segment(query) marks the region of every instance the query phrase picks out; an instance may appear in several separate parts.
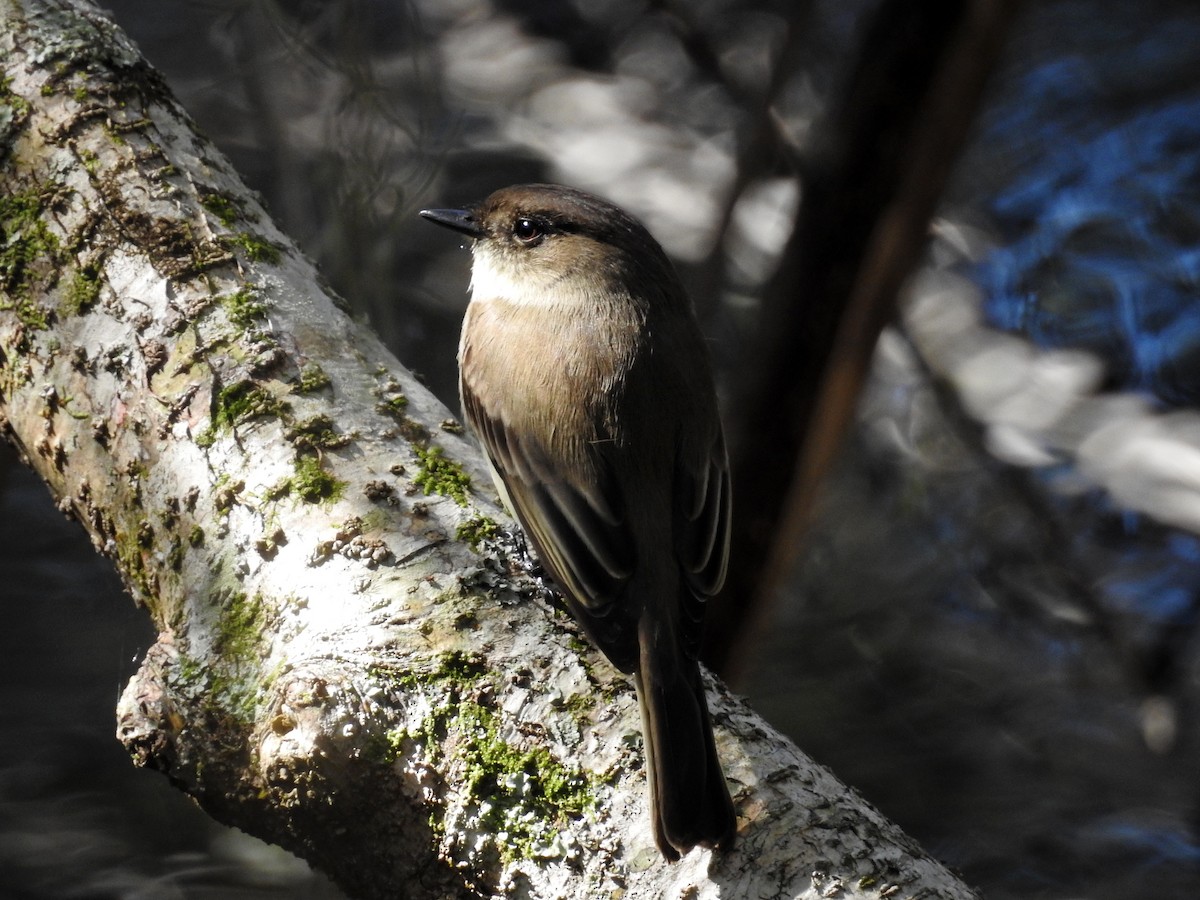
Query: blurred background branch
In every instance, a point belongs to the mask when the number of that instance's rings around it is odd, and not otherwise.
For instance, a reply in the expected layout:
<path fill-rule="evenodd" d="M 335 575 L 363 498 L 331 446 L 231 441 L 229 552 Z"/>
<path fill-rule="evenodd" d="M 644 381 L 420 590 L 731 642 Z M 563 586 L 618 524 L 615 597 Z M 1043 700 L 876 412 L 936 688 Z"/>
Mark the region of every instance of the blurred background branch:
<path fill-rule="evenodd" d="M 714 605 L 705 658 L 725 675 L 736 670 L 740 641 L 749 640 L 798 559 L 817 493 L 837 455 L 853 418 L 880 331 L 893 317 L 899 288 L 920 257 L 927 227 L 965 137 L 1017 4 L 1008 0 L 974 0 L 916 4 L 888 0 L 871 13 L 846 88 L 819 125 L 803 173 L 799 216 L 774 278 L 765 286 L 754 367 L 747 367 L 742 402 L 736 410 L 733 474 L 738 496 L 730 572 L 725 591 Z"/>

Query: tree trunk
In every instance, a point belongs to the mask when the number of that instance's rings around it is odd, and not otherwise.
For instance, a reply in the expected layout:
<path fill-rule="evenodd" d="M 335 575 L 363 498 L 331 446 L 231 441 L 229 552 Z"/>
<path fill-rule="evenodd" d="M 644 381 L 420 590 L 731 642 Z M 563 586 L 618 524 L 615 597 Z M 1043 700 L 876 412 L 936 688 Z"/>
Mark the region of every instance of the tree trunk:
<path fill-rule="evenodd" d="M 78 518 L 155 622 L 160 636 L 120 700 L 118 733 L 138 763 L 159 769 L 217 818 L 294 850 L 358 897 L 490 896 L 519 890 L 528 897 L 969 897 L 973 894 L 889 823 L 714 682 L 711 686 L 718 741 L 739 811 L 739 844 L 721 857 L 697 851 L 673 867 L 661 862 L 648 828 L 638 714 L 632 690 L 508 561 L 493 531 L 506 525 L 475 453 L 446 412 L 326 290 L 312 266 L 275 227 L 217 150 L 206 143 L 129 41 L 84 0 L 0 1 L 0 423 L 67 512 Z"/>

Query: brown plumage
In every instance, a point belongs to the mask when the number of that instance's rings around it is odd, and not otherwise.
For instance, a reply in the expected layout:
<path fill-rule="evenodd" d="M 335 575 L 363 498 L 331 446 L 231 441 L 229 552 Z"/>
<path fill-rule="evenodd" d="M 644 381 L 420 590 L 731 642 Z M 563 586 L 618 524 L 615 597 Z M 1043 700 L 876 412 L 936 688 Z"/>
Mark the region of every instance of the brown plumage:
<path fill-rule="evenodd" d="M 466 419 L 483 443 L 500 491 L 577 620 L 616 667 L 634 676 L 642 714 L 654 833 L 663 856 L 672 861 L 695 846 L 722 847 L 731 843 L 737 824 L 716 751 L 696 656 L 705 602 L 723 582 L 728 545 L 730 501 L 727 460 L 705 345 L 678 277 L 662 250 L 641 224 L 610 203 L 580 191 L 553 185 L 525 185 L 501 189 L 470 210 L 424 210 L 421 215 L 474 237 L 472 291 L 459 350 L 461 400 Z"/>

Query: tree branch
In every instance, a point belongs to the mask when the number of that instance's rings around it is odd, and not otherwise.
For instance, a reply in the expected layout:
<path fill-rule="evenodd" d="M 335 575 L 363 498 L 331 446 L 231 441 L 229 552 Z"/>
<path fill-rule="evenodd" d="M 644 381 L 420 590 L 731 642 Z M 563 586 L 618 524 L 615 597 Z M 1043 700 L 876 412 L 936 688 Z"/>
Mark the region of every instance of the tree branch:
<path fill-rule="evenodd" d="M 719 857 L 698 851 L 672 867 L 661 861 L 648 830 L 637 711 L 631 688 L 497 554 L 469 547 L 507 521 L 487 494 L 480 460 L 442 408 L 322 286 L 317 274 L 193 125 L 127 39 L 84 0 L 5 0 L 0 17 L 0 413 L 9 436 L 120 572 L 161 633 L 119 703 L 119 735 L 140 764 L 159 768 L 215 817 L 291 848 L 359 897 L 490 895 L 520 889 L 527 896 L 792 896 L 967 897 L 972 893 L 879 815 L 715 683 L 714 721 L 739 811 L 739 847 Z"/>
<path fill-rule="evenodd" d="M 704 659 L 727 677 L 735 677 L 737 661 L 795 562 L 821 482 L 837 454 L 853 414 L 880 331 L 894 314 L 897 292 L 922 252 L 929 222 L 1019 4 L 1018 0 L 943 0 L 918 4 L 888 0 L 872 12 L 856 66 L 838 103 L 825 120 L 806 168 L 799 216 L 780 268 L 768 286 L 754 366 L 750 370 L 732 452 L 734 486 L 737 493 L 730 568 L 724 591 L 712 606 Z"/>

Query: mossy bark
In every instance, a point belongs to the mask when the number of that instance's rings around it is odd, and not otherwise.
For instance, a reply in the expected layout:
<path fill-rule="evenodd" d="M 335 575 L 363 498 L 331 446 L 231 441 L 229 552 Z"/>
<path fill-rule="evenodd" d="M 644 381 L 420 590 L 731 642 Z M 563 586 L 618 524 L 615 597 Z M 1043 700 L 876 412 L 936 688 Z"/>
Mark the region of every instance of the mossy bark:
<path fill-rule="evenodd" d="M 718 859 L 701 851 L 668 868 L 655 851 L 647 823 L 637 708 L 630 688 L 506 562 L 493 540 L 502 521 L 477 456 L 437 402 L 326 292 L 312 266 L 272 223 L 220 154 L 206 143 L 129 41 L 84 0 L 0 2 L 0 426 L 121 574 L 161 633 L 120 702 L 118 733 L 138 763 L 160 769 L 215 816 L 300 853 L 360 897 L 493 895 L 522 889 L 529 896 L 810 896 L 967 897 L 970 892 L 825 771 L 814 765 L 716 684 L 714 718 L 739 811 L 740 845 Z"/>

